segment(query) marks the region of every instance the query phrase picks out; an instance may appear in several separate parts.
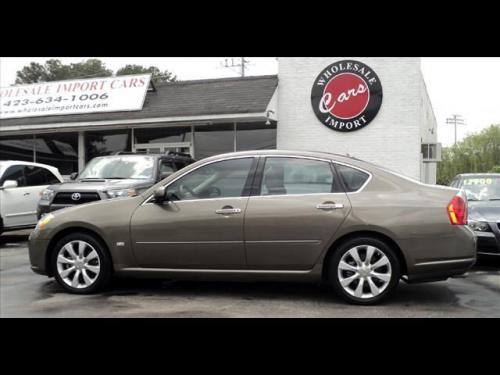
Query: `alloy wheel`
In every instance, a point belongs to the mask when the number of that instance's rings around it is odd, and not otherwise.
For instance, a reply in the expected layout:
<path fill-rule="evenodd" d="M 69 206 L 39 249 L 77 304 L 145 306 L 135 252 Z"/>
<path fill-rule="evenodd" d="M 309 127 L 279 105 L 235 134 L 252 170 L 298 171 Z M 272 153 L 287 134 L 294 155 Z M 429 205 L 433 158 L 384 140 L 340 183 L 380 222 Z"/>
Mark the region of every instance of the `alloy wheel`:
<path fill-rule="evenodd" d="M 342 288 L 350 295 L 362 299 L 368 299 L 376 297 L 382 293 L 388 286 L 392 277 L 392 270 L 390 261 L 386 254 L 378 248 L 370 245 L 358 245 L 345 252 L 338 265 L 338 279 Z"/>
<path fill-rule="evenodd" d="M 90 287 L 97 279 L 99 275 L 101 267 L 101 263 L 98 252 L 87 242 L 79 240 L 74 240 L 64 245 L 59 251 L 57 258 L 57 271 L 62 281 L 67 285 L 73 288 L 81 289 Z"/>

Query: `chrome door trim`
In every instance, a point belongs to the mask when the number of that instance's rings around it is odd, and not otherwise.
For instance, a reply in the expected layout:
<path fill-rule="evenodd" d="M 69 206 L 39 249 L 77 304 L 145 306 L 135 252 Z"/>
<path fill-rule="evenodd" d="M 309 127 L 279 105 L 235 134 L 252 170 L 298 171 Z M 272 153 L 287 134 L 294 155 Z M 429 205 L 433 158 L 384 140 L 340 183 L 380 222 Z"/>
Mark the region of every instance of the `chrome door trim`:
<path fill-rule="evenodd" d="M 14 217 L 18 216 L 31 215 L 36 214 L 36 211 L 31 211 L 33 212 L 27 212 L 11 214 L 6 214 L 5 217 Z"/>
<path fill-rule="evenodd" d="M 243 244 L 244 241 L 139 241 L 141 242 L 136 242 L 136 244 Z"/>
<path fill-rule="evenodd" d="M 219 274 L 217 273 L 226 274 L 230 273 L 243 274 L 260 274 L 264 275 L 281 274 L 294 274 L 301 275 L 310 274 L 312 270 L 259 270 L 237 269 L 204 269 L 194 268 L 190 269 L 182 268 L 153 268 L 129 267 L 118 270 L 121 272 L 138 272 L 161 273 L 165 273 L 169 272 L 176 273 L 192 273 Z"/>
<path fill-rule="evenodd" d="M 250 241 L 246 241 L 244 242 L 250 244 L 269 243 L 306 243 L 317 244 L 321 244 L 321 240 L 252 240 Z"/>
<path fill-rule="evenodd" d="M 416 262 L 415 267 L 422 266 L 448 264 L 463 263 L 469 263 L 474 261 L 476 259 L 472 258 L 466 258 L 462 259 L 445 260 L 439 261 L 433 261 L 417 263 Z"/>

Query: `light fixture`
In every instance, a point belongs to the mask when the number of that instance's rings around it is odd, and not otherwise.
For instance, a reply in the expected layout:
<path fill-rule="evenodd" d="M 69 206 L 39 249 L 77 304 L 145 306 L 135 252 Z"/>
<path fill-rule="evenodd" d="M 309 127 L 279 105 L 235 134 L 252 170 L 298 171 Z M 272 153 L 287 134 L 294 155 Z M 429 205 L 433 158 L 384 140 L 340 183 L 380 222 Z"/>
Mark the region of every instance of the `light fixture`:
<path fill-rule="evenodd" d="M 270 113 L 274 114 L 275 112 L 272 110 L 267 110 L 266 113 L 267 121 L 266 119 L 265 125 L 267 126 L 271 125 L 270 117 Z"/>

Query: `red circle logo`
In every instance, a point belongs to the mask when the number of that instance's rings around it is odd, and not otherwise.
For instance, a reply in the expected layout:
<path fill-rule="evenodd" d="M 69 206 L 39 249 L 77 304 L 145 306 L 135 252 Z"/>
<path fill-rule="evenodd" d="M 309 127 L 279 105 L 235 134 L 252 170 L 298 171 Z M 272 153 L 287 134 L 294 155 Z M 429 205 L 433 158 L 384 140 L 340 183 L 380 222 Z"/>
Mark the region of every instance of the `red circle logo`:
<path fill-rule="evenodd" d="M 370 91 L 367 84 L 362 78 L 355 74 L 351 73 L 341 73 L 329 81 L 324 90 L 321 103 L 322 111 L 327 112 L 340 119 L 351 119 L 360 115 L 366 108 L 370 99 Z"/>

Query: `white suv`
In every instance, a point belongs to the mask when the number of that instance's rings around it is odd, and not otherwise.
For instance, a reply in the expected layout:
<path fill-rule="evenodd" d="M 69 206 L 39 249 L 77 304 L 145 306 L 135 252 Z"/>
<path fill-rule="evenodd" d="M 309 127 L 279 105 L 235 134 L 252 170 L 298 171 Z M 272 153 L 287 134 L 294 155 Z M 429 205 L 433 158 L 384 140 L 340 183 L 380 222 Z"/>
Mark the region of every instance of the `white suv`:
<path fill-rule="evenodd" d="M 36 211 L 41 192 L 49 185 L 64 182 L 57 168 L 43 164 L 21 161 L 0 161 L 0 234 L 4 231 L 32 228 L 36 225 L 37 219 Z"/>

